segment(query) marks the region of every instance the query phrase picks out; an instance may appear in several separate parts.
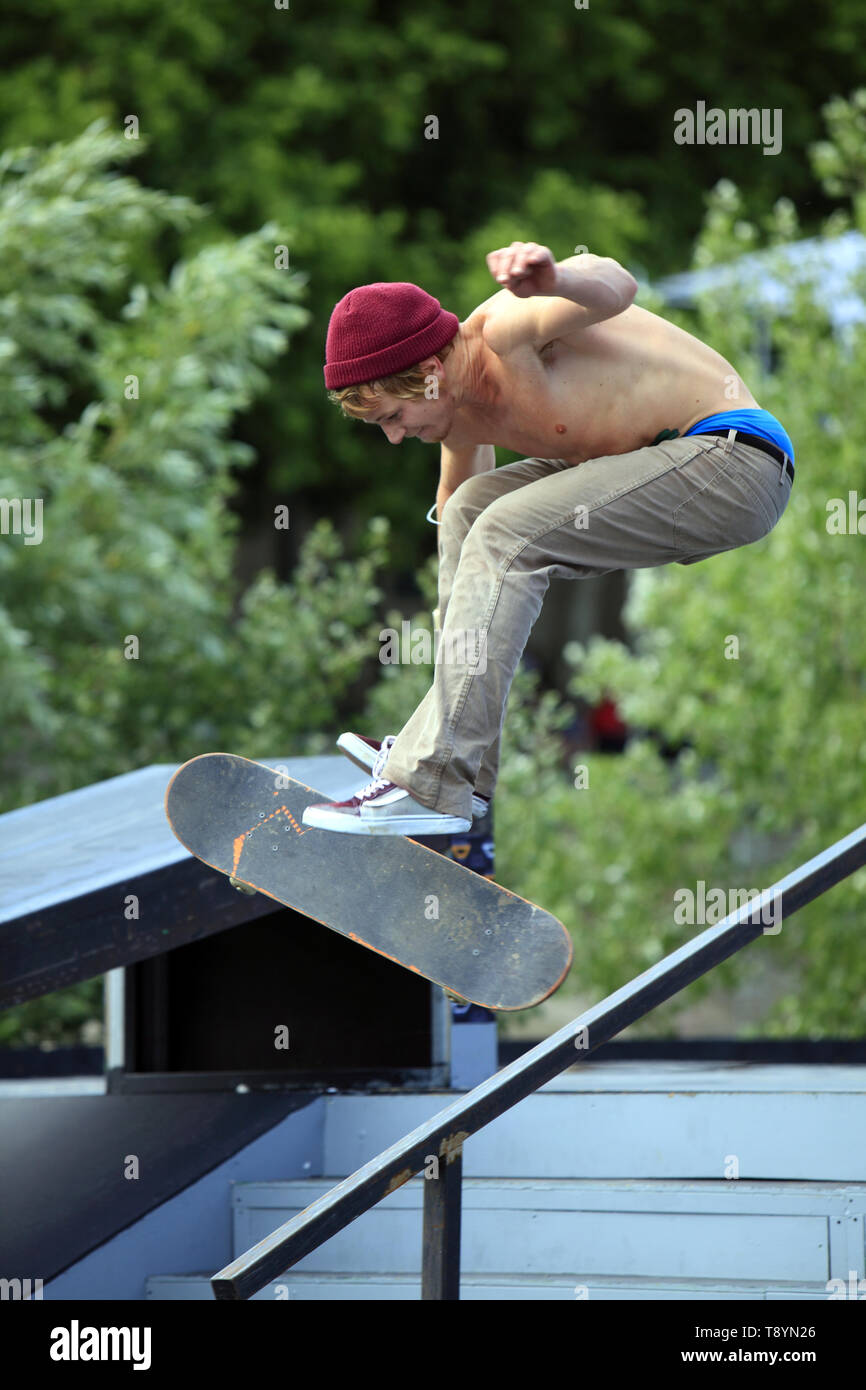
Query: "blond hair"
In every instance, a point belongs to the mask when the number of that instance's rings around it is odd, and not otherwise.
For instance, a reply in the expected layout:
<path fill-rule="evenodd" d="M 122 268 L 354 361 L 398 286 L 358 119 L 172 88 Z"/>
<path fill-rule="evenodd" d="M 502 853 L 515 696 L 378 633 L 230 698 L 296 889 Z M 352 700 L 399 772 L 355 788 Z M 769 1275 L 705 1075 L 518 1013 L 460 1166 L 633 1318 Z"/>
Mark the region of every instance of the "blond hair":
<path fill-rule="evenodd" d="M 328 399 L 340 405 L 343 414 L 354 417 L 362 416 L 375 407 L 380 397 L 386 394 L 402 399 L 415 399 L 425 395 L 429 374 L 422 371 L 419 363 L 394 375 L 338 389 L 328 390 Z M 454 348 L 454 338 L 433 354 L 427 356 L 438 356 L 443 362 Z"/>

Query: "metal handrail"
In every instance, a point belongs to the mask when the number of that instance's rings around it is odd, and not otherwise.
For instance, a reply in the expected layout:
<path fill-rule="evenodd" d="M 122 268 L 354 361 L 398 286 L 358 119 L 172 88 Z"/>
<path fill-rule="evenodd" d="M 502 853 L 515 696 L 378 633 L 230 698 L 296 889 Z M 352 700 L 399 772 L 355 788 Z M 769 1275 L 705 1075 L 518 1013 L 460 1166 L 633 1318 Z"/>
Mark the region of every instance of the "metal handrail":
<path fill-rule="evenodd" d="M 760 935 L 776 934 L 787 917 L 866 864 L 866 823 L 859 828 L 672 953 L 401 1139 L 214 1275 L 210 1282 L 217 1300 L 246 1300 L 427 1166 L 432 1155 L 438 1159 L 439 1175 L 425 1180 L 422 1291 L 423 1299 L 459 1299 L 459 1245 L 462 1150 L 465 1140 L 530 1094 Z"/>

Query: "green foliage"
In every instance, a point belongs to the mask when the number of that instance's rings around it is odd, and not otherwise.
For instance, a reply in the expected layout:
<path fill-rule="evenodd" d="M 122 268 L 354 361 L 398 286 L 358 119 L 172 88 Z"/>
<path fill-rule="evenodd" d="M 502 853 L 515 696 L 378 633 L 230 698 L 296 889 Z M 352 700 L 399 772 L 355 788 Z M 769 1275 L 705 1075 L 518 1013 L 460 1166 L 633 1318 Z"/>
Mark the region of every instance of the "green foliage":
<path fill-rule="evenodd" d="M 862 227 L 866 221 L 864 198 L 866 194 L 866 89 L 860 87 L 848 100 L 836 95 L 821 108 L 827 125 L 829 138 L 815 143 L 810 150 L 812 167 L 821 180 L 826 192 L 833 197 L 850 197 L 854 204 L 857 223 Z"/>
<path fill-rule="evenodd" d="M 627 260 L 633 247 L 646 239 L 648 228 L 640 197 L 628 192 L 620 193 L 605 187 L 584 187 L 561 170 L 544 168 L 533 174 L 524 192 L 518 196 L 514 210 L 500 210 L 469 232 L 464 242 L 464 269 L 455 280 L 456 303 L 461 313 L 466 314 L 496 291 L 497 286 L 492 282 L 485 258 L 489 251 L 517 240 L 539 241 L 550 246 L 557 260 L 573 256 L 580 244 L 595 253 Z"/>
<path fill-rule="evenodd" d="M 37 1046 L 46 1051 L 58 1046 L 75 1045 L 99 1046 L 102 1040 L 103 977 L 99 977 L 30 1001 L 26 1004 L 0 1011 L 0 1047 L 27 1048 Z"/>
<path fill-rule="evenodd" d="M 359 537 L 352 558 L 327 518 L 310 527 L 289 584 L 264 568 L 244 593 L 233 576 L 238 524 L 230 508 L 238 471 L 253 461 L 251 447 L 231 438 L 232 422 L 267 386 L 268 372 L 308 317 L 299 302 L 303 277 L 274 269 L 274 246 L 284 240 L 277 226 L 207 247 L 174 266 L 167 281 L 134 279 L 130 268 L 167 228 L 188 225 L 200 212 L 188 201 L 154 193 L 109 168 L 129 158 L 135 148 L 98 124 L 69 145 L 8 153 L 0 165 L 0 445 L 0 496 L 9 504 L 42 503 L 41 534 L 11 510 L 0 550 L 0 651 L 5 677 L 0 694 L 0 752 L 5 769 L 1 805 L 5 810 L 152 762 L 172 762 L 221 745 L 253 756 L 303 750 L 332 729 L 359 675 L 377 648 L 379 590 L 376 580 L 386 558 L 388 523 L 375 519 Z M 2 1040 L 76 1041 L 102 987 L 92 982 L 4 1013 Z"/>
<path fill-rule="evenodd" d="M 238 665 L 228 685 L 230 699 L 220 707 L 220 732 L 233 749 L 252 757 L 272 757 L 275 746 L 297 752 L 321 748 L 321 742 L 309 738 L 318 731 L 327 735 L 328 752 L 348 693 L 369 669 L 378 647 L 380 590 L 374 580 L 387 561 L 388 522 L 377 517 L 363 535 L 351 559 L 343 558 L 343 543 L 327 520 L 320 521 L 305 539 L 300 557 L 289 583 L 278 583 L 270 572 L 261 573 L 243 598 L 237 633 Z"/>
<path fill-rule="evenodd" d="M 8 675 L 0 695 L 6 807 L 148 762 L 185 755 L 219 741 L 254 753 L 328 726 L 370 650 L 387 525 L 377 522 L 360 541 L 355 561 L 341 560 L 342 543 L 325 518 L 311 530 L 290 585 L 263 571 L 241 597 L 232 574 L 237 523 L 229 508 L 237 470 L 253 460 L 250 447 L 230 438 L 231 421 L 267 386 L 267 371 L 308 317 L 298 302 L 302 278 L 273 268 L 277 227 L 206 248 L 174 267 L 167 283 L 127 283 L 128 247 L 196 214 L 187 202 L 157 195 L 107 171 L 108 164 L 130 156 L 131 146 L 97 126 L 69 146 L 5 157 L 0 184 L 0 235 L 8 252 L 0 267 L 0 390 L 5 407 L 0 444 L 0 488 L 5 498 L 42 500 L 42 543 L 10 533 L 1 548 L 0 649 Z"/>
<path fill-rule="evenodd" d="M 514 235 L 549 243 L 562 256 L 581 243 L 657 273 L 683 265 L 702 217 L 701 193 L 724 177 L 737 182 L 749 206 L 766 204 L 783 188 L 792 199 L 815 197 L 802 149 L 820 133 L 822 102 L 860 80 L 866 13 L 858 0 L 840 0 L 799 19 L 740 0 L 718 7 L 667 0 L 634 0 L 579 9 L 560 0 L 535 3 L 431 0 L 422 7 L 350 0 L 338 6 L 239 6 L 231 0 L 151 0 L 145 8 L 134 0 L 40 0 L 0 17 L 0 42 L 8 61 L 0 80 L 0 148 L 70 139 L 102 115 L 117 132 L 135 115 L 141 127 L 139 179 L 207 204 L 212 215 L 182 232 L 186 256 L 219 235 L 275 222 L 285 229 L 294 262 L 309 275 L 309 323 L 293 338 L 291 390 L 280 372 L 234 431 L 257 451 L 256 486 L 297 499 L 344 530 L 386 513 L 393 523 L 392 560 L 406 585 L 429 541 L 423 517 L 435 493 L 438 450 L 410 441 L 396 453 L 376 433 L 344 420 L 324 396 L 322 367 L 327 320 L 334 303 L 353 285 L 397 279 L 419 282 L 462 316 L 493 291 L 483 255 Z M 784 112 L 784 143 L 778 156 L 736 146 L 677 146 L 672 139 L 674 111 L 702 99 L 729 107 L 749 107 L 760 103 Z M 426 139 L 430 115 L 439 121 L 438 139 Z"/>

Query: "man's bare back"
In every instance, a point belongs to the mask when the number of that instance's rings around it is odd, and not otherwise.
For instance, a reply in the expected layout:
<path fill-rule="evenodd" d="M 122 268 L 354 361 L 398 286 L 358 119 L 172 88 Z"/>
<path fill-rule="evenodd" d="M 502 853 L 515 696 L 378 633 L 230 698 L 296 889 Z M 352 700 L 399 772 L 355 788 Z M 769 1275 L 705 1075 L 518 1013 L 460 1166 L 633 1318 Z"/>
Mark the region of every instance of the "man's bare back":
<path fill-rule="evenodd" d="M 692 425 L 718 411 L 759 406 L 738 374 L 721 355 L 685 331 L 645 309 L 632 304 L 621 313 L 537 348 L 524 341 L 502 355 L 492 350 L 486 340 L 492 322 L 514 296 L 504 290 L 474 311 L 461 326 L 473 388 L 470 398 L 456 411 L 452 428 L 443 443 L 454 450 L 488 443 L 530 456 L 567 458 L 577 463 L 588 458 L 627 452 L 650 444 L 662 430 L 673 429 L 683 435 Z"/>

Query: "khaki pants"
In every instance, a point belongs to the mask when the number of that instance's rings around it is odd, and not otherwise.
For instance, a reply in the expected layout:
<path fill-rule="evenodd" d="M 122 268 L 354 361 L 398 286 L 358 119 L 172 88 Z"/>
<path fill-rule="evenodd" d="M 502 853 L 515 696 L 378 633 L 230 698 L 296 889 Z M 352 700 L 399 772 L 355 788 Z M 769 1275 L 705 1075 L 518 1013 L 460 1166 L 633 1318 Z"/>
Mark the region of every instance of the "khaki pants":
<path fill-rule="evenodd" d="M 471 793 L 491 797 L 496 782 L 502 724 L 508 692 L 551 578 L 579 579 L 616 570 L 691 563 L 760 540 L 777 524 L 788 502 L 792 484 L 779 462 L 758 448 L 723 437 L 695 435 L 675 438 L 627 453 L 595 458 L 574 466 L 560 459 L 529 458 L 471 478 L 458 487 L 445 506 L 439 530 L 439 619 L 442 627 L 432 686 L 394 742 L 383 774 L 431 809 L 471 819 Z M 462 634 L 478 634 L 476 647 Z"/>

